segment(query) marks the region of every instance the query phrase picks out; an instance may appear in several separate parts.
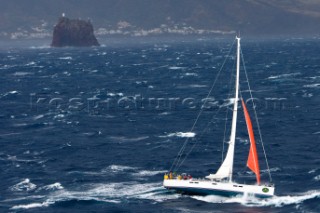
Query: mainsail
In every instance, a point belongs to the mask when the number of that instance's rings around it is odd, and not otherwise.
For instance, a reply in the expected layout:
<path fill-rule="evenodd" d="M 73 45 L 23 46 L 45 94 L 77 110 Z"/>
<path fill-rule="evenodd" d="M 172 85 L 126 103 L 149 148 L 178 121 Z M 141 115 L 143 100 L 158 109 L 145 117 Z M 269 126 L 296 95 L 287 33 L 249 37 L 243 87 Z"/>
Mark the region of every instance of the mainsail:
<path fill-rule="evenodd" d="M 256 148 L 255 140 L 253 131 L 252 124 L 250 117 L 245 104 L 243 100 L 242 101 L 242 105 L 244 113 L 247 126 L 247 128 L 250 140 L 250 149 L 248 158 L 247 162 L 247 166 L 256 174 L 257 183 L 260 184 L 260 172 L 258 160 L 258 156 Z"/>
<path fill-rule="evenodd" d="M 236 135 L 237 115 L 238 107 L 239 87 L 239 82 L 240 62 L 240 38 L 237 37 L 237 63 L 235 87 L 235 96 L 234 100 L 233 113 L 231 131 L 228 150 L 225 158 L 222 164 L 218 170 L 215 174 L 211 174 L 207 176 L 206 177 L 210 179 L 221 179 L 228 178 L 231 183 L 232 181 L 233 169 L 234 157 L 235 141 Z"/>

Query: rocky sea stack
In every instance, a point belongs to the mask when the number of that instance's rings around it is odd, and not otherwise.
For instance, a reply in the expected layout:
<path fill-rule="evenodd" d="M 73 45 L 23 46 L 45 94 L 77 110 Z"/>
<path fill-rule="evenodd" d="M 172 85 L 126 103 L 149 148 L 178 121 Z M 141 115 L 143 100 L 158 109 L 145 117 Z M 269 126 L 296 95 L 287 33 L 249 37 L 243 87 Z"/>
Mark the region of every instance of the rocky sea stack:
<path fill-rule="evenodd" d="M 71 19 L 64 17 L 60 17 L 62 18 L 59 18 L 58 22 L 54 28 L 52 41 L 51 46 L 54 47 L 75 46 L 78 47 L 97 46 L 100 46 L 94 34 L 93 27 L 90 21 L 78 20 Z"/>

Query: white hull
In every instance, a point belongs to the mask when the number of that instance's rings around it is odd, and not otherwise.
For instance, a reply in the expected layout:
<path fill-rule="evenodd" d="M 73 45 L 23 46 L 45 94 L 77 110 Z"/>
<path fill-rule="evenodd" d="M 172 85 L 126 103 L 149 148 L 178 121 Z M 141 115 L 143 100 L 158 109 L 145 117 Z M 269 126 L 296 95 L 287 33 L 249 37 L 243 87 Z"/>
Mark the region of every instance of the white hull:
<path fill-rule="evenodd" d="M 229 196 L 244 195 L 253 195 L 257 197 L 263 197 L 261 198 L 272 197 L 274 194 L 274 186 L 254 185 L 240 184 L 232 182 L 217 182 L 213 180 L 201 179 L 177 180 L 179 179 L 166 179 L 163 183 L 164 188 L 175 190 L 179 192 L 190 194 L 211 195 L 217 195 L 231 197 Z"/>

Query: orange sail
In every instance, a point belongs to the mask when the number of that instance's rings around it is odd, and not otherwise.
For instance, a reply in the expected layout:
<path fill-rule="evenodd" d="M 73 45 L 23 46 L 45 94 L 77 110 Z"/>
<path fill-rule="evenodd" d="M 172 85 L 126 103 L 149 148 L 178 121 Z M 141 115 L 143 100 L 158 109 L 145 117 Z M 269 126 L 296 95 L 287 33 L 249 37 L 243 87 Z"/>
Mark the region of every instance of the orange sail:
<path fill-rule="evenodd" d="M 247 166 L 256 174 L 257 183 L 260 184 L 260 172 L 258 160 L 258 153 L 257 153 L 255 141 L 254 136 L 252 125 L 252 123 L 248 112 L 245 104 L 243 100 L 242 101 L 242 105 L 244 112 L 246 122 L 250 140 L 250 149 L 248 158 L 247 162 Z"/>

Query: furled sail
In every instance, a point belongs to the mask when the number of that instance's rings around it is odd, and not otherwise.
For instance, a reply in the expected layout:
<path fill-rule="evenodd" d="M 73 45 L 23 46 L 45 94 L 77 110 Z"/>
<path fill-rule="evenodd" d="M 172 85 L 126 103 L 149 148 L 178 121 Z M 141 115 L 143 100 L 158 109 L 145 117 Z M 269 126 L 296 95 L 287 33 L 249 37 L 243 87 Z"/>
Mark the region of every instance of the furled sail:
<path fill-rule="evenodd" d="M 258 160 L 258 156 L 257 152 L 256 147 L 253 130 L 252 125 L 252 123 L 248 112 L 245 104 L 243 100 L 242 101 L 242 105 L 244 112 L 248 132 L 250 140 L 250 149 L 248 158 L 247 162 L 247 166 L 256 174 L 257 183 L 260 184 L 260 172 Z"/>

